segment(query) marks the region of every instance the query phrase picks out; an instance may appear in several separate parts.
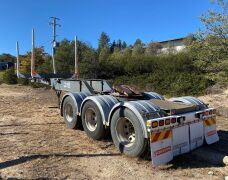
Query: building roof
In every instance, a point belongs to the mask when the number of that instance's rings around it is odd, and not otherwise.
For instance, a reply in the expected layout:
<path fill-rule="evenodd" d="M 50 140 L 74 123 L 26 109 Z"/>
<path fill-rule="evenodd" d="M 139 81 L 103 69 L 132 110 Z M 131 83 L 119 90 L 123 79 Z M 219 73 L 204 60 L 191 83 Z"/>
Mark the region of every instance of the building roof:
<path fill-rule="evenodd" d="M 158 43 L 164 43 L 178 41 L 182 41 L 186 38 L 183 37 L 183 38 L 170 39 L 170 40 L 161 41 Z"/>

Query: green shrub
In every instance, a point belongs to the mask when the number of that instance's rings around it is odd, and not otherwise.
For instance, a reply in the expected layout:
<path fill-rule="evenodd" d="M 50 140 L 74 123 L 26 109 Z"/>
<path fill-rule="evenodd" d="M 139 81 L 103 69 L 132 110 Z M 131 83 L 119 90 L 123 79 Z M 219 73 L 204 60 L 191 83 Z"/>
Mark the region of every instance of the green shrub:
<path fill-rule="evenodd" d="M 13 68 L 11 69 L 5 70 L 2 75 L 2 81 L 7 84 L 16 84 L 17 82 L 17 77 L 15 73 Z"/>
<path fill-rule="evenodd" d="M 18 84 L 24 85 L 26 85 L 24 86 L 29 85 L 29 80 L 24 78 L 18 78 L 17 81 Z"/>
<path fill-rule="evenodd" d="M 3 83 L 3 72 L 0 72 L 0 84 Z"/>
<path fill-rule="evenodd" d="M 204 94 L 207 87 L 213 84 L 212 83 L 212 82 L 207 79 L 202 75 L 200 75 L 193 73 L 183 73 L 167 74 L 156 72 L 158 73 L 152 73 L 143 75 L 131 76 L 122 76 L 115 78 L 114 83 L 115 84 L 123 84 L 134 85 L 138 86 L 141 90 L 146 91 L 154 91 L 164 95 L 171 96 L 195 95 L 199 95 Z"/>
<path fill-rule="evenodd" d="M 29 85 L 29 80 L 24 78 L 18 78 L 17 80 L 18 84 L 25 85 Z"/>

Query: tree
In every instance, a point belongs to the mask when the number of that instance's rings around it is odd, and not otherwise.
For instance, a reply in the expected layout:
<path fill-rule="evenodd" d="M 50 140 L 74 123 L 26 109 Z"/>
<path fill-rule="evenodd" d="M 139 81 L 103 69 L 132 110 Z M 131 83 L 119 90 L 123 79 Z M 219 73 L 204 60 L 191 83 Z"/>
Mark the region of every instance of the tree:
<path fill-rule="evenodd" d="M 138 38 L 137 38 L 134 44 L 134 46 L 138 45 L 142 45 L 143 44 L 141 40 Z"/>
<path fill-rule="evenodd" d="M 59 72 L 72 73 L 74 72 L 75 60 L 75 50 L 74 45 L 75 47 L 75 43 L 74 41 L 70 41 L 66 39 L 65 39 L 60 42 L 60 46 L 58 48 L 56 52 L 56 61 L 57 71 Z M 92 63 L 96 60 L 97 56 L 95 50 L 87 44 L 80 41 L 77 41 L 78 51 L 77 55 L 78 54 L 79 65 L 80 67 L 82 63 Z M 82 73 L 86 70 L 82 69 L 84 70 L 80 70 L 80 74 L 84 74 Z M 82 65 L 84 69 L 85 66 Z"/>
<path fill-rule="evenodd" d="M 123 49 L 127 48 L 127 44 L 124 40 L 122 43 L 122 49 Z"/>
<path fill-rule="evenodd" d="M 135 56 L 142 55 L 144 52 L 144 45 L 140 39 L 137 39 L 134 44 L 134 46 L 132 50 L 132 55 Z"/>
<path fill-rule="evenodd" d="M 0 55 L 0 61 L 5 62 L 13 62 L 14 63 L 16 59 L 16 57 L 12 55 L 7 53 L 4 53 Z"/>
<path fill-rule="evenodd" d="M 200 19 L 203 24 L 203 28 L 195 34 L 196 39 L 189 43 L 187 46 L 191 53 L 193 58 L 195 59 L 194 64 L 202 71 L 210 74 L 212 78 L 216 76 L 222 72 L 222 71 L 228 75 L 227 69 L 228 63 L 228 10 L 228 3 L 221 0 L 217 0 L 216 3 L 220 6 L 220 10 L 216 11 L 208 11 L 206 14 L 202 15 Z"/>
<path fill-rule="evenodd" d="M 158 42 L 150 42 L 147 47 L 145 51 L 146 56 L 147 55 L 151 55 L 149 56 L 154 55 L 156 55 L 162 52 L 159 51 L 161 51 L 161 47 L 162 47 L 160 43 Z"/>
<path fill-rule="evenodd" d="M 108 35 L 104 32 L 102 32 L 99 39 L 98 48 L 98 53 L 100 53 L 100 51 L 104 48 L 108 48 L 109 46 L 110 39 Z"/>
<path fill-rule="evenodd" d="M 101 49 L 99 56 L 99 61 L 104 61 L 108 60 L 109 56 L 110 56 L 110 52 L 108 47 L 105 47 Z"/>
<path fill-rule="evenodd" d="M 128 47 L 124 49 L 124 56 L 129 57 L 131 57 L 132 53 L 132 47 Z"/>
<path fill-rule="evenodd" d="M 115 40 L 114 40 L 111 45 L 110 48 L 110 52 L 113 53 L 116 46 L 116 44 Z"/>
<path fill-rule="evenodd" d="M 20 67 L 20 71 L 23 73 L 30 73 L 31 67 L 31 52 L 27 52 L 26 54 L 21 56 L 20 59 L 21 64 Z M 47 55 L 44 50 L 44 47 L 42 46 L 34 49 L 35 55 L 35 68 L 37 69 L 41 66 L 42 66 L 45 61 L 45 58 Z"/>

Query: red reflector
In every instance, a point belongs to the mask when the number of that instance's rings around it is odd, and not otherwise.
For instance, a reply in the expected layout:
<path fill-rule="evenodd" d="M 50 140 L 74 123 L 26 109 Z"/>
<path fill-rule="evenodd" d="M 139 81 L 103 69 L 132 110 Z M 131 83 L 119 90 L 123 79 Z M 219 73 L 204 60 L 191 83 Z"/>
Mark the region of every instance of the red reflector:
<path fill-rule="evenodd" d="M 160 120 L 159 122 L 159 126 L 164 126 L 164 120 Z"/>
<path fill-rule="evenodd" d="M 166 119 L 165 121 L 165 125 L 169 125 L 170 123 L 170 119 Z"/>
<path fill-rule="evenodd" d="M 216 114 L 216 109 L 213 109 L 213 114 Z"/>
<path fill-rule="evenodd" d="M 158 122 L 157 121 L 153 121 L 152 124 L 152 128 L 154 128 L 158 126 Z"/>
<path fill-rule="evenodd" d="M 176 118 L 172 118 L 171 121 L 171 123 L 176 123 Z"/>
<path fill-rule="evenodd" d="M 209 112 L 210 116 L 213 112 L 211 109 Z"/>

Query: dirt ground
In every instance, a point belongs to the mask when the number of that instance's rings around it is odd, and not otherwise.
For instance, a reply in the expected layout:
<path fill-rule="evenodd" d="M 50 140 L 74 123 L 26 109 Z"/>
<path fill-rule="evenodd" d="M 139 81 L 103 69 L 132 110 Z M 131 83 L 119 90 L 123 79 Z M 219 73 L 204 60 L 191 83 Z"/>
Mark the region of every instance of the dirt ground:
<path fill-rule="evenodd" d="M 210 146 L 206 145 L 190 153 L 177 157 L 167 165 L 160 167 L 152 167 L 150 160 L 135 158 L 130 158 L 119 153 L 115 148 L 110 138 L 100 141 L 94 141 L 87 137 L 84 131 L 67 129 L 62 118 L 59 114 L 59 109 L 55 108 L 57 103 L 55 93 L 51 90 L 43 88 L 33 89 L 30 87 L 16 85 L 12 86 L 2 84 L 0 87 L 0 179 L 100 179 L 197 179 L 224 179 L 228 174 L 228 167 L 223 164 L 223 158 L 228 155 L 228 113 L 228 90 L 222 93 L 213 95 L 208 95 L 200 98 L 214 106 L 222 109 L 217 119 L 220 142 Z"/>

